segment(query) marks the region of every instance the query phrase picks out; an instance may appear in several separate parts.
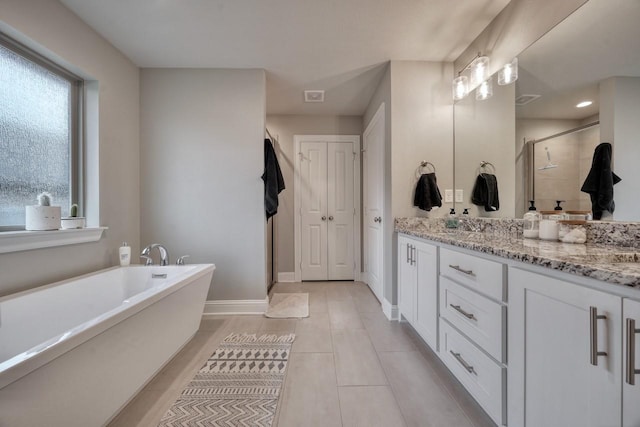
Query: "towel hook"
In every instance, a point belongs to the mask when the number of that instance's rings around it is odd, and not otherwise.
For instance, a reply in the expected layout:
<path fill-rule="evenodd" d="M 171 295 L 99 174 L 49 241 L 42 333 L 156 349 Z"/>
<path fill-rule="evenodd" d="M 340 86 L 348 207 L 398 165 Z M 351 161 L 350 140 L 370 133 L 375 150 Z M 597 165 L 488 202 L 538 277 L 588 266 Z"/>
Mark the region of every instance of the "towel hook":
<path fill-rule="evenodd" d="M 487 161 L 481 161 L 480 164 L 480 170 L 485 169 L 489 169 L 490 166 L 491 170 L 489 170 L 493 173 L 495 173 L 495 166 L 491 163 Z"/>

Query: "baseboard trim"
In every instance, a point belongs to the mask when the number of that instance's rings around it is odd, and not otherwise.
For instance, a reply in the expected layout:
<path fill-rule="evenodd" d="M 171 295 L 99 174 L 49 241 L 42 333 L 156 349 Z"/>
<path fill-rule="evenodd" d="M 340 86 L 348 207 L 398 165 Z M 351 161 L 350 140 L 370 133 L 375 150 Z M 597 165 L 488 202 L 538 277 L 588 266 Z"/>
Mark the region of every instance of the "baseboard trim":
<path fill-rule="evenodd" d="M 382 302 L 382 306 L 383 312 L 388 319 L 392 321 L 400 320 L 399 319 L 398 305 L 393 305 L 384 298 L 383 298 Z"/>
<path fill-rule="evenodd" d="M 206 315 L 218 315 L 222 314 L 226 315 L 249 314 L 264 314 L 268 308 L 269 300 L 268 296 L 263 300 L 228 300 L 206 301 L 203 314 Z"/>
<path fill-rule="evenodd" d="M 282 283 L 288 283 L 295 282 L 295 273 L 293 272 L 279 272 L 277 276 L 277 282 Z"/>

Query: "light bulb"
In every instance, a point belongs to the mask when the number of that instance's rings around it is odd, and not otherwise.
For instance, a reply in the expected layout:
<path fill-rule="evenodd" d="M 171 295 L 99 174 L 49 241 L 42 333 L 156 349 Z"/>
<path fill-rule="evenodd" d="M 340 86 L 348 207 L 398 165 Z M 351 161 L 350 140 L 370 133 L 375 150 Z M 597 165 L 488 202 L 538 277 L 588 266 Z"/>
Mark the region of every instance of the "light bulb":
<path fill-rule="evenodd" d="M 515 57 L 511 62 L 507 64 L 499 71 L 498 76 L 498 85 L 506 85 L 512 83 L 516 81 L 518 77 L 518 61 Z"/>
<path fill-rule="evenodd" d="M 476 90 L 476 100 L 485 100 L 491 97 L 492 97 L 493 93 L 492 78 L 489 78 L 480 84 L 480 85 Z"/>
<path fill-rule="evenodd" d="M 471 64 L 471 87 L 476 87 L 484 81 L 486 81 L 489 77 L 489 70 L 490 66 L 489 57 L 485 56 L 482 56 L 475 59 Z"/>
<path fill-rule="evenodd" d="M 454 79 L 452 87 L 453 91 L 453 97 L 454 101 L 457 101 L 463 99 L 467 96 L 468 92 L 468 78 L 465 76 L 459 76 Z"/>

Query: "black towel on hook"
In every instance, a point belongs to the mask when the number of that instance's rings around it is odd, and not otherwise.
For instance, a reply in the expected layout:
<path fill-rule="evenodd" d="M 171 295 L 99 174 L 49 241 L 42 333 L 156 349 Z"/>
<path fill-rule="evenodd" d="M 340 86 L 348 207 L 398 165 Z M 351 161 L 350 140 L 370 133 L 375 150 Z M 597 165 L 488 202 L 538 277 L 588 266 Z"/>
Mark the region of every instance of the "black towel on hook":
<path fill-rule="evenodd" d="M 421 175 L 417 184 L 414 197 L 414 205 L 425 211 L 430 211 L 434 207 L 442 207 L 442 199 L 441 194 L 437 185 L 437 181 L 435 173 L 427 173 Z"/>
<path fill-rule="evenodd" d="M 285 184 L 273 145 L 269 139 L 264 139 L 264 159 L 265 167 L 264 172 L 261 178 L 264 182 L 265 188 L 264 187 L 265 209 L 267 220 L 277 213 L 278 203 L 278 194 L 285 189 Z"/>
<path fill-rule="evenodd" d="M 595 149 L 591 168 L 581 188 L 581 191 L 589 194 L 591 199 L 593 215 L 593 219 L 600 220 L 604 211 L 614 212 L 615 206 L 613 198 L 614 193 L 613 186 L 622 180 L 614 173 L 611 168 L 612 144 L 605 142 L 598 145 Z"/>
<path fill-rule="evenodd" d="M 484 207 L 485 211 L 490 212 L 499 210 L 499 201 L 497 179 L 495 175 L 486 173 L 480 173 L 477 178 L 473 188 L 471 200 L 473 204 Z"/>

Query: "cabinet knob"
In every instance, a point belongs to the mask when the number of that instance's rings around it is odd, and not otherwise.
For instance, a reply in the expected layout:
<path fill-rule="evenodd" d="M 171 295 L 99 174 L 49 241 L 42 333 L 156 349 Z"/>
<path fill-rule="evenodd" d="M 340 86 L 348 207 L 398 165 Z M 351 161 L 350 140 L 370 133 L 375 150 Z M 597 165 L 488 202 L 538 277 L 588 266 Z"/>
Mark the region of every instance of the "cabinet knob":
<path fill-rule="evenodd" d="M 326 216 L 322 216 L 321 219 L 322 221 L 326 221 L 327 217 Z"/>
<path fill-rule="evenodd" d="M 334 219 L 334 217 L 333 216 L 329 216 L 328 219 L 329 221 L 333 221 Z"/>

